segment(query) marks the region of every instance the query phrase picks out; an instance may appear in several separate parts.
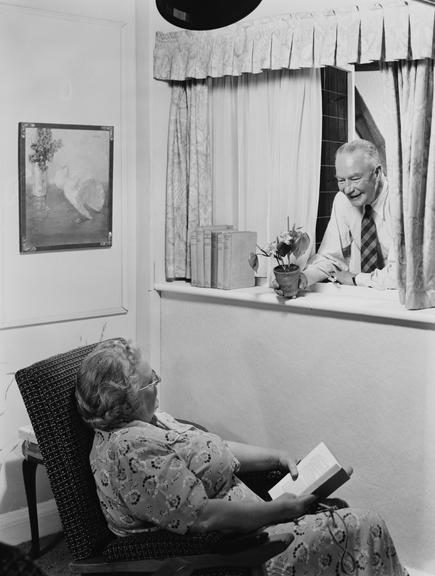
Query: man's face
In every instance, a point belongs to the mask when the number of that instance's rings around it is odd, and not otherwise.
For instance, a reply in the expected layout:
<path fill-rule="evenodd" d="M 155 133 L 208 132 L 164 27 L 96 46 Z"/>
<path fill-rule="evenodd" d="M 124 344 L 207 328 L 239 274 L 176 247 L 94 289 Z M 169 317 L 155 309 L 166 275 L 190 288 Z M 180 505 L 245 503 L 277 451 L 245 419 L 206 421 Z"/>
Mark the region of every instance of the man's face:
<path fill-rule="evenodd" d="M 375 198 L 376 192 L 376 187 L 380 166 L 373 168 L 366 159 L 364 152 L 357 150 L 358 151 L 340 153 L 336 158 L 336 177 L 338 184 L 339 190 L 344 193 L 351 204 L 357 207 L 361 207 L 367 204 L 371 204 Z"/>

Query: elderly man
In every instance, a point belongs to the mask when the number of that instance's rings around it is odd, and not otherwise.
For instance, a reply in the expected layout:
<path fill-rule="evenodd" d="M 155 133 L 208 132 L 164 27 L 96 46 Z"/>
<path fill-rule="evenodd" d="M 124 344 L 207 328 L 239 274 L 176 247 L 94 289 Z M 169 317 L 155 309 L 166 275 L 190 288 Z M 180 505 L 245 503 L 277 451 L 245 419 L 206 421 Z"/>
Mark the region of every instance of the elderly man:
<path fill-rule="evenodd" d="M 300 280 L 300 289 L 328 278 L 333 278 L 342 284 L 370 287 L 381 289 L 393 289 L 397 287 L 396 272 L 396 263 L 391 226 L 391 216 L 390 199 L 387 180 L 383 173 L 376 147 L 366 140 L 355 140 L 341 146 L 336 152 L 336 177 L 340 193 L 335 196 L 330 220 L 317 254 L 310 258 Z"/>

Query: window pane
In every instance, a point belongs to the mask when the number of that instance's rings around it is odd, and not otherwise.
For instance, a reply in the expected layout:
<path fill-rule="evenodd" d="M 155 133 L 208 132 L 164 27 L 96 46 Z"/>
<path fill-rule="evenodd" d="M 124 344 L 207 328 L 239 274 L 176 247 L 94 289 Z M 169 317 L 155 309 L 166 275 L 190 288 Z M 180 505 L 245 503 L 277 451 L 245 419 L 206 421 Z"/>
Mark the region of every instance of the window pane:
<path fill-rule="evenodd" d="M 347 89 L 348 75 L 346 71 L 326 66 L 322 71 L 321 77 L 322 87 L 322 140 L 320 186 L 319 203 L 318 207 L 316 231 L 316 251 L 320 244 L 331 214 L 333 199 L 338 188 L 335 178 L 335 154 L 337 149 L 348 140 L 348 121 L 347 117 L 348 103 Z"/>

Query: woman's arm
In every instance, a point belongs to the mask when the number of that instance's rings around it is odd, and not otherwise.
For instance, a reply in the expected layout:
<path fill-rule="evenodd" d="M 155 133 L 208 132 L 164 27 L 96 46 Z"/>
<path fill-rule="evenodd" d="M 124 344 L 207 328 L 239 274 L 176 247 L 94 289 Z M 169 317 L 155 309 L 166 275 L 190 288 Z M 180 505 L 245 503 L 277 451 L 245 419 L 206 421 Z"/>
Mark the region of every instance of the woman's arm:
<path fill-rule="evenodd" d="M 317 499 L 314 495 L 298 497 L 287 493 L 270 502 L 262 502 L 230 501 L 218 499 L 210 499 L 200 512 L 196 520 L 189 528 L 191 532 L 207 532 L 211 531 L 230 532 L 250 532 L 272 524 L 287 522 L 307 513 L 312 505 Z"/>
<path fill-rule="evenodd" d="M 298 473 L 296 463 L 286 452 L 280 450 L 276 450 L 254 446 L 237 442 L 227 441 L 227 444 L 234 456 L 240 461 L 240 473 L 247 472 L 269 470 L 276 468 L 284 472 L 290 472 L 293 479 L 297 479 Z"/>

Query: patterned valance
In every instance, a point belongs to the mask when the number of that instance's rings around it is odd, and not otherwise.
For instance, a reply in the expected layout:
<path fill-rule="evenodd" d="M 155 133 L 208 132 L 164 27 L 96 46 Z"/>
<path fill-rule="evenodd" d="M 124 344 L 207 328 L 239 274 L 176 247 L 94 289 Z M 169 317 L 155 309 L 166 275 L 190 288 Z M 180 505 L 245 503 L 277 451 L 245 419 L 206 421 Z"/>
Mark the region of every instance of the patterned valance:
<path fill-rule="evenodd" d="M 202 79 L 207 77 L 238 76 L 244 73 L 258 73 L 268 69 L 293 69 L 317 67 L 328 65 L 342 66 L 349 64 L 408 59 L 434 58 L 434 6 L 413 0 L 389 0 L 354 6 L 343 10 L 332 10 L 320 12 L 298 12 L 251 21 L 244 21 L 226 28 L 210 31 L 195 31 L 185 30 L 167 33 L 157 32 L 154 53 L 154 78 L 161 80 L 171 80 L 182 81 L 188 78 Z"/>

